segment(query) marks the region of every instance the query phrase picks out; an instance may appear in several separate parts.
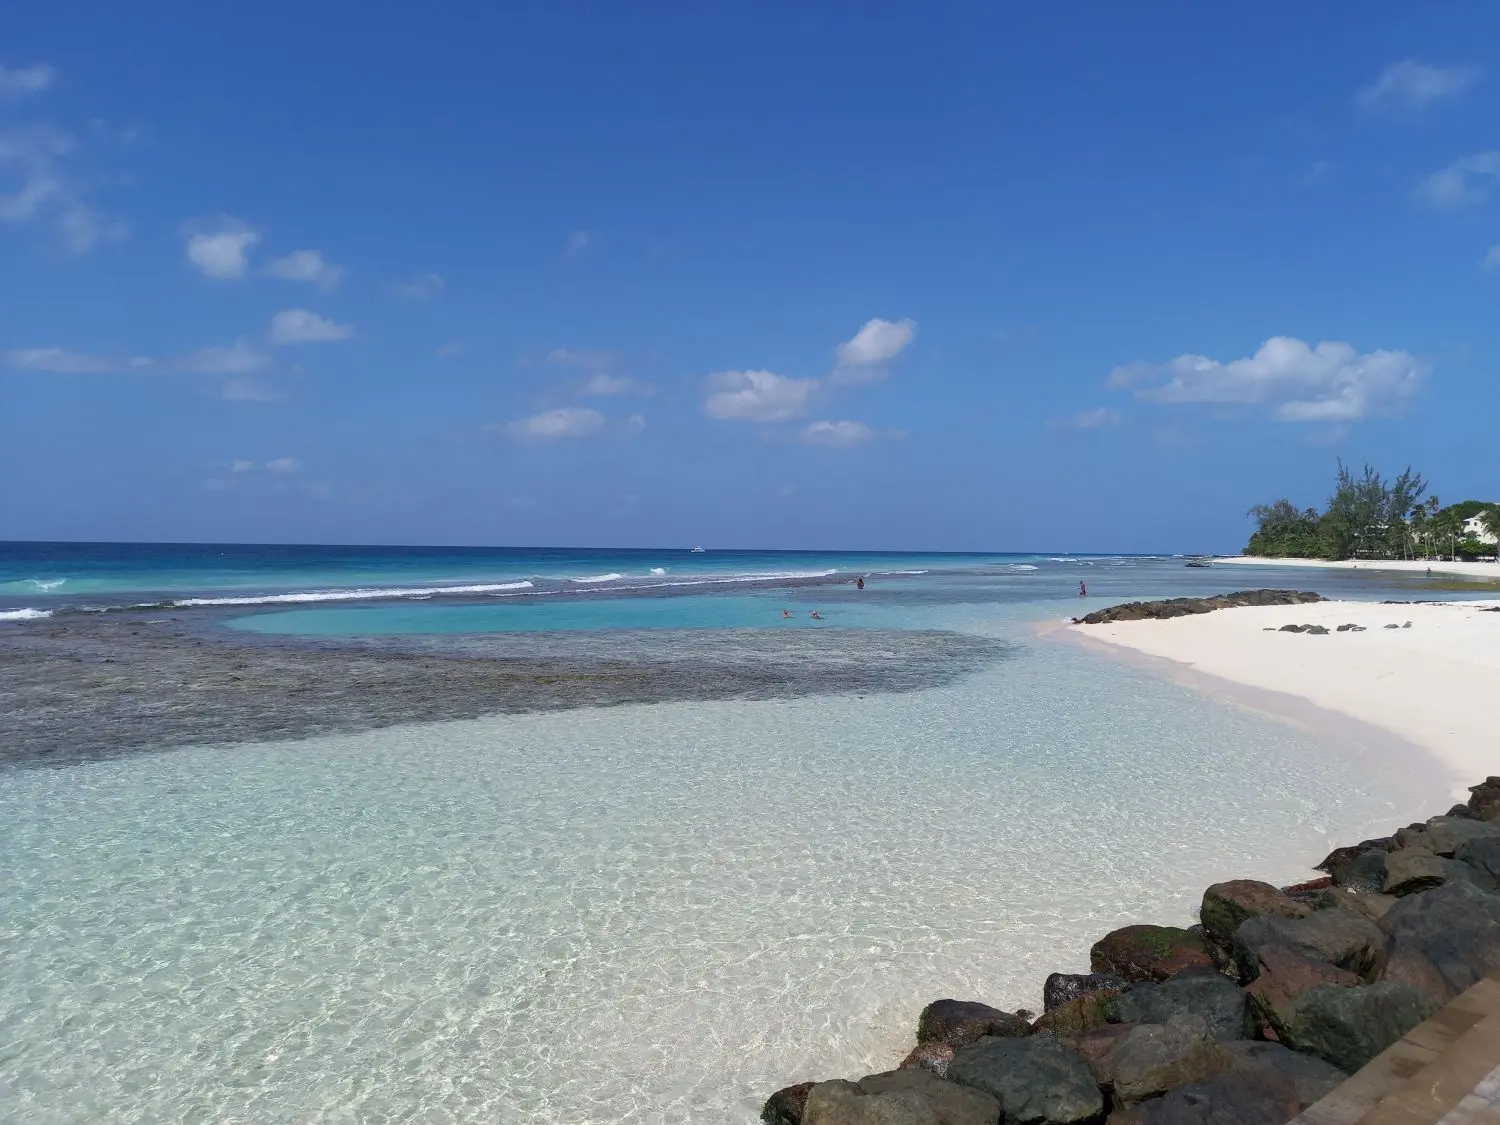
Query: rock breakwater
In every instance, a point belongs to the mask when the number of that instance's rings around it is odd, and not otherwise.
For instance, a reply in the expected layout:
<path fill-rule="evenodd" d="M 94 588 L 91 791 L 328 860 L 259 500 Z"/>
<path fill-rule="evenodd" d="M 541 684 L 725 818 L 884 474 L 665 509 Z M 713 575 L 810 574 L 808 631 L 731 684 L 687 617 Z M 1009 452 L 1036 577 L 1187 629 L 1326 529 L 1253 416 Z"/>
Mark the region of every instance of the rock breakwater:
<path fill-rule="evenodd" d="M 1222 609 L 1258 606 L 1282 606 L 1315 603 L 1327 600 L 1316 592 L 1273 589 L 1260 589 L 1196 598 L 1175 598 L 1116 605 L 1073 619 L 1074 623 L 1095 624 L 1154 619 L 1166 619 L 1211 612 Z"/>
<path fill-rule="evenodd" d="M 857 1080 L 803 1083 L 774 1093 L 761 1115 L 771 1125 L 1163 1125 L 1192 1121 L 1232 1121 L 1239 1125 L 1283 1125 L 1500 964 L 1500 776 L 1472 787 L 1469 803 L 1385 837 L 1335 849 L 1317 867 L 1326 877 L 1283 888 L 1246 878 L 1208 886 L 1194 927 L 1135 925 L 1112 931 L 1092 946 L 1090 974 L 1052 974 L 1043 991 L 1044 1015 L 1005 1011 L 975 1000 L 937 999 L 920 1014 L 916 1046 L 896 1069 Z"/>

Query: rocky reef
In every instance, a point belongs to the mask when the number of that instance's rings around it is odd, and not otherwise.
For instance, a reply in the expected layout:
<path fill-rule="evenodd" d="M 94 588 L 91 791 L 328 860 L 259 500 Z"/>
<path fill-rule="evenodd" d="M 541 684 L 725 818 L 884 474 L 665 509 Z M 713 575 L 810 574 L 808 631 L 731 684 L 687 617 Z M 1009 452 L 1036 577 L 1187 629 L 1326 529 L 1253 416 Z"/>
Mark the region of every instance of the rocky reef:
<path fill-rule="evenodd" d="M 1176 598 L 1116 605 L 1073 619 L 1075 623 L 1096 624 L 1152 619 L 1165 619 L 1211 612 L 1222 609 L 1255 606 L 1281 606 L 1314 603 L 1327 600 L 1316 592 L 1270 589 L 1237 592 L 1200 598 Z"/>
<path fill-rule="evenodd" d="M 1193 1122 L 1283 1125 L 1500 964 L 1500 776 L 1472 787 L 1469 803 L 1385 837 L 1338 848 L 1316 866 L 1326 877 L 1286 888 L 1241 878 L 1207 887 L 1193 927 L 1131 925 L 1104 935 L 1090 950 L 1090 974 L 1051 974 L 1043 989 L 1043 1014 L 1007 1012 L 976 1000 L 936 999 L 919 1016 L 915 1047 L 895 1069 L 850 1081 L 807 1082 L 778 1091 L 765 1104 L 761 1119 L 771 1125 L 1171 1125 Z"/>

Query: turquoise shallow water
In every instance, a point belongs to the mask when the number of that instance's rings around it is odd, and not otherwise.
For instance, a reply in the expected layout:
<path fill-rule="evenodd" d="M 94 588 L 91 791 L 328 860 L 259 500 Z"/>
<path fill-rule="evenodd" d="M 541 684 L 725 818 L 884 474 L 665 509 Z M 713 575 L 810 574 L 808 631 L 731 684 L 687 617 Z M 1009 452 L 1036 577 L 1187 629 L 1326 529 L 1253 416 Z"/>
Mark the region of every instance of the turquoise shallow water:
<path fill-rule="evenodd" d="M 621 620 L 671 619 L 699 630 L 813 599 L 843 624 L 955 629 L 1013 641 L 1014 655 L 950 686 L 903 694 L 655 704 L 400 727 L 361 735 L 183 750 L 0 775 L 0 853 L 8 857 L 0 959 L 0 1119 L 33 1122 L 752 1122 L 764 1094 L 789 1081 L 887 1069 L 906 1050 L 920 1005 L 945 994 L 1035 1009 L 1047 971 L 1085 969 L 1089 944 L 1110 927 L 1134 921 L 1187 922 L 1203 885 L 1232 875 L 1291 881 L 1330 847 L 1430 812 L 1444 794 L 1420 771 L 1390 774 L 1366 757 L 1076 648 L 1035 638 L 1032 623 L 1076 610 L 1074 564 L 1039 562 L 1037 571 L 893 579 L 858 596 L 845 587 L 698 598 L 576 601 L 567 606 L 422 603 L 264 614 L 328 638 L 364 620 L 373 632 L 467 632 L 516 607 L 539 644 L 551 629 L 591 630 L 604 646 Z M 1102 597 L 1229 583 L 1240 576 L 1122 560 L 1087 570 Z"/>

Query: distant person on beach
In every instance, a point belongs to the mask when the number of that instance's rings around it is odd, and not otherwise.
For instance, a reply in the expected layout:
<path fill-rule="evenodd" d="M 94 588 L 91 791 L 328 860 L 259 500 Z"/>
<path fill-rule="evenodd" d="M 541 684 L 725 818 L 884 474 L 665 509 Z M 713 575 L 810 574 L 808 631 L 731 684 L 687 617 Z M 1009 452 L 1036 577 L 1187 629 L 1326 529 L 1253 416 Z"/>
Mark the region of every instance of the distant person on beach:
<path fill-rule="evenodd" d="M 863 577 L 858 577 L 856 581 L 856 585 L 857 589 L 862 590 L 865 588 L 865 582 Z"/>
<path fill-rule="evenodd" d="M 1083 597 L 1087 596 L 1086 584 L 1080 580 L 1079 585 L 1078 596 Z"/>

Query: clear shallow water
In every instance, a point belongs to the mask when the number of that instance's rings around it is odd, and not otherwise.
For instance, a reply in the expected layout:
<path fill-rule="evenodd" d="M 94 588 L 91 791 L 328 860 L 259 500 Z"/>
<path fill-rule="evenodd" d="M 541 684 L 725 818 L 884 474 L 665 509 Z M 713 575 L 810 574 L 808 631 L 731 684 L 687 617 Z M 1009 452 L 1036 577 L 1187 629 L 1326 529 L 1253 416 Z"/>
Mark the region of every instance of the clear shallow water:
<path fill-rule="evenodd" d="M 586 644 L 629 655 L 651 635 L 689 660 L 723 628 L 815 628 L 802 611 L 817 606 L 832 627 L 955 629 L 1015 641 L 1012 657 L 947 687 L 894 695 L 825 695 L 759 702 L 665 703 L 393 728 L 369 734 L 150 754 L 61 768 L 0 772 L 0 846 L 10 877 L 0 890 L 0 1119 L 34 1122 L 753 1122 L 763 1096 L 786 1082 L 888 1069 L 908 1047 L 920 1005 L 944 994 L 1036 1009 L 1046 972 L 1086 968 L 1088 946 L 1108 928 L 1134 921 L 1187 922 L 1203 885 L 1232 875 L 1294 880 L 1330 847 L 1431 812 L 1445 795 L 1420 775 L 1396 776 L 1274 723 L 1032 633 L 1032 622 L 1120 599 L 1295 584 L 1353 597 L 1432 596 L 1435 588 L 1356 575 L 1185 570 L 1177 560 L 1009 558 L 862 559 L 857 569 L 884 570 L 863 594 L 841 584 L 753 590 L 729 581 L 710 596 L 580 589 L 567 597 L 469 598 L 248 613 L 234 624 L 274 636 L 400 636 L 461 651 L 495 631 L 532 653 Z M 91 579 L 120 592 L 139 559 L 98 560 Z M 241 589 L 304 591 L 282 559 Z M 204 566 L 173 578 L 184 597 L 228 588 Z M 799 570 L 782 556 L 763 556 L 721 573 Z M 433 581 L 430 555 L 398 569 L 409 587 Z M 611 572 L 588 558 L 570 563 L 577 577 Z M 395 564 L 362 575 L 390 585 Z"/>

